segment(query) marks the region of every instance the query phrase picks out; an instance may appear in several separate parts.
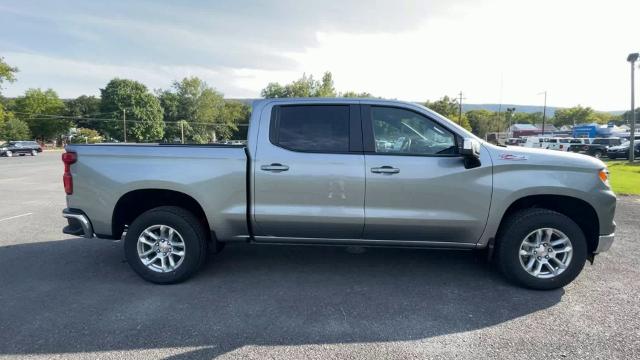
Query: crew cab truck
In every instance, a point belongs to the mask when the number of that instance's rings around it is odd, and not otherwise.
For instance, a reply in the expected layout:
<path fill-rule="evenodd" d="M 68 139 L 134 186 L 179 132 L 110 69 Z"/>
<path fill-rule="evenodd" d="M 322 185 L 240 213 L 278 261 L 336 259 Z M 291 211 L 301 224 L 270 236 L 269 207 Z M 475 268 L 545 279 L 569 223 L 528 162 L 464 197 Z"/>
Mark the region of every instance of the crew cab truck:
<path fill-rule="evenodd" d="M 616 198 L 609 186 L 606 166 L 599 160 L 584 155 L 491 145 L 433 111 L 413 103 L 367 99 L 274 99 L 254 102 L 246 145 L 166 145 L 130 144 L 106 145 L 68 145 L 63 156 L 67 206 L 62 215 L 69 220 L 64 233 L 91 238 L 124 239 L 124 253 L 132 269 L 148 281 L 165 284 L 183 281 L 196 273 L 203 264 L 209 248 L 218 250 L 227 242 L 249 242 L 259 244 L 315 244 L 487 250 L 505 276 L 519 285 L 539 289 L 551 289 L 566 285 L 578 275 L 588 259 L 610 247 L 614 239 Z"/>

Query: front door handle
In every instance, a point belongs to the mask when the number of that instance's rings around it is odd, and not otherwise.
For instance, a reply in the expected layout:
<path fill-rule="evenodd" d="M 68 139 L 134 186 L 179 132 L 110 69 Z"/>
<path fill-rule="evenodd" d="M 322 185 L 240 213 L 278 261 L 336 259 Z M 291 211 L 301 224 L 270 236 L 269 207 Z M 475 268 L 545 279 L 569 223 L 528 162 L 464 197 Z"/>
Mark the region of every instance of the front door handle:
<path fill-rule="evenodd" d="M 273 163 L 269 165 L 263 165 L 259 168 L 264 171 L 276 172 L 280 172 L 289 170 L 289 166 L 278 163 Z"/>
<path fill-rule="evenodd" d="M 375 167 L 371 168 L 371 172 L 374 173 L 391 174 L 395 174 L 400 172 L 400 169 L 389 166 L 384 166 L 380 167 Z"/>

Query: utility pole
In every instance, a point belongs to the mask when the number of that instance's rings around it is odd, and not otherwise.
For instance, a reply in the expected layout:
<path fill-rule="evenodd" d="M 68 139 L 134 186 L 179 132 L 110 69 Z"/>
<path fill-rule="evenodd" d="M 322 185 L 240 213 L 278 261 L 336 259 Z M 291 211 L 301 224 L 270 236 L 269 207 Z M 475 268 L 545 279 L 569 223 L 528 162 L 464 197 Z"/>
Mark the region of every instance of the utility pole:
<path fill-rule="evenodd" d="M 633 163 L 635 159 L 635 96 L 635 92 L 634 75 L 635 63 L 640 55 L 639 53 L 633 53 L 628 55 L 627 61 L 629 61 L 631 66 L 631 108 L 630 131 L 629 162 Z"/>
<path fill-rule="evenodd" d="M 542 130 L 542 136 L 544 136 L 545 131 L 546 113 L 547 95 L 547 91 L 545 90 L 544 92 L 538 93 L 540 94 L 544 94 L 544 102 L 543 111 Z"/>
<path fill-rule="evenodd" d="M 184 122 L 182 121 L 180 122 L 181 130 L 181 143 L 184 144 Z"/>
<path fill-rule="evenodd" d="M 124 141 L 126 144 L 127 140 L 127 136 L 126 121 L 126 109 L 123 109 L 123 135 Z"/>
<path fill-rule="evenodd" d="M 462 126 L 462 100 L 467 98 L 463 98 L 463 94 L 461 90 L 458 95 L 459 95 L 459 125 Z"/>
<path fill-rule="evenodd" d="M 511 137 L 512 131 L 511 132 L 512 122 L 512 118 L 513 114 L 516 110 L 515 106 L 510 108 L 507 108 L 507 113 L 509 117 L 509 126 L 507 130 L 507 133 L 509 137 Z"/>

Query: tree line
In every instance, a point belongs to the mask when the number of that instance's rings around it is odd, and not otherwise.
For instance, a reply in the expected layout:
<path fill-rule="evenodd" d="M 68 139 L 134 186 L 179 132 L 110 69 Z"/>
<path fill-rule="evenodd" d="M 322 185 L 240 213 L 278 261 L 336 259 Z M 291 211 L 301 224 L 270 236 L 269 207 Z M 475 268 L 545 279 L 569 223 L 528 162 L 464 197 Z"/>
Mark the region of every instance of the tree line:
<path fill-rule="evenodd" d="M 0 57 L 0 139 L 35 139 L 45 141 L 69 139 L 70 129 L 76 129 L 70 141 L 79 142 L 123 141 L 148 142 L 177 142 L 202 143 L 245 138 L 251 109 L 245 102 L 224 99 L 224 95 L 197 77 L 190 77 L 174 82 L 169 89 L 151 91 L 143 84 L 133 80 L 116 78 L 111 80 L 100 91 L 100 97 L 83 95 L 73 99 L 61 99 L 53 89 L 29 89 L 22 96 L 12 99 L 2 97 L 1 92 L 4 83 L 14 83 L 17 79 L 18 69 L 7 64 Z M 542 113 L 520 113 L 515 109 L 499 112 L 484 110 L 472 110 L 460 113 L 457 99 L 445 96 L 435 101 L 426 101 L 424 105 L 456 122 L 483 138 L 488 132 L 504 132 L 510 124 L 525 123 L 535 124 L 542 122 Z M 260 93 L 265 98 L 310 97 L 374 97 L 371 93 L 350 91 L 342 93 L 336 91 L 331 72 L 325 72 L 319 81 L 305 74 L 301 78 L 285 85 L 275 82 L 269 83 Z M 598 112 L 588 107 L 577 106 L 570 108 L 556 110 L 555 115 L 546 121 L 557 126 L 594 122 L 602 124 L 610 122 L 623 123 L 628 119 L 629 113 L 617 116 L 608 113 Z"/>

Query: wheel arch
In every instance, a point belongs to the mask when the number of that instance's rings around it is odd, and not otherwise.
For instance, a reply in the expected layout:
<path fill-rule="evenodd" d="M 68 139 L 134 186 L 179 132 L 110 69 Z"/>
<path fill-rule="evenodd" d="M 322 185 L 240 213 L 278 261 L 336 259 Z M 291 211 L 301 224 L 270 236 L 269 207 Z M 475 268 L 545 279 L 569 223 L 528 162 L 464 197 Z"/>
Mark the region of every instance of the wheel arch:
<path fill-rule="evenodd" d="M 113 237 L 117 239 L 121 237 L 125 227 L 146 211 L 161 206 L 177 206 L 193 213 L 198 219 L 203 226 L 211 240 L 213 236 L 206 214 L 200 203 L 191 196 L 185 193 L 174 190 L 151 188 L 145 189 L 138 189 L 130 191 L 122 195 L 118 200 L 113 211 L 111 224 Z"/>
<path fill-rule="evenodd" d="M 587 241 L 588 253 L 592 254 L 597 247 L 599 238 L 599 219 L 596 211 L 592 205 L 581 199 L 572 196 L 549 194 L 538 194 L 525 196 L 513 201 L 506 210 L 501 218 L 496 237 L 498 240 L 508 217 L 521 210 L 529 208 L 540 208 L 555 211 L 568 217 L 576 223 L 583 232 Z"/>

